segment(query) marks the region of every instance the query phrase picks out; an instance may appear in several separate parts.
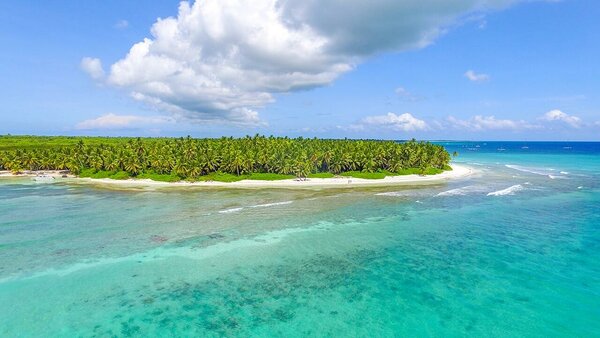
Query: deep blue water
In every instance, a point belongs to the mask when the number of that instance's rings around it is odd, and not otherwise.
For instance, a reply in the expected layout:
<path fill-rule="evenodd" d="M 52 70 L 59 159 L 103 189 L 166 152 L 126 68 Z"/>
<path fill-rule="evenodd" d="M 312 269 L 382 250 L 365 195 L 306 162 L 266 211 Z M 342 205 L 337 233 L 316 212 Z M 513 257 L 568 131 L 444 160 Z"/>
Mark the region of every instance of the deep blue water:
<path fill-rule="evenodd" d="M 72 337 L 77 336 L 271 336 L 292 337 L 315 336 L 392 336 L 593 337 L 600 334 L 600 143 L 563 142 L 439 142 L 459 154 L 454 162 L 472 167 L 477 173 L 467 178 L 429 185 L 354 189 L 260 189 L 250 190 L 183 188 L 108 189 L 66 180 L 51 184 L 37 184 L 28 179 L 0 179 L 0 336 Z"/>

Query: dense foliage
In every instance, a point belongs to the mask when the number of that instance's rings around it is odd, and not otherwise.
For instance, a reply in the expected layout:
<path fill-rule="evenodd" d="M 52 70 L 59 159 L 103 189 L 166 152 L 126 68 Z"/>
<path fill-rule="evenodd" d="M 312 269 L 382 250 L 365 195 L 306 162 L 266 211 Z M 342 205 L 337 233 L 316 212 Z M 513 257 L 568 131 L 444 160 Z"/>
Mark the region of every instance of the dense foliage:
<path fill-rule="evenodd" d="M 390 141 L 356 140 L 338 140 L 266 137 L 257 135 L 253 137 L 209 139 L 177 138 L 99 138 L 0 136 L 0 170 L 10 170 L 14 172 L 25 170 L 69 170 L 75 174 L 106 173 L 107 177 L 116 174 L 150 178 L 154 175 L 165 175 L 172 180 L 201 178 L 206 175 L 229 174 L 240 176 L 255 173 L 290 175 L 305 177 L 310 175 L 337 174 L 346 172 L 359 173 L 436 173 L 448 168 L 450 156 L 442 146 L 413 140 L 401 143 Z"/>

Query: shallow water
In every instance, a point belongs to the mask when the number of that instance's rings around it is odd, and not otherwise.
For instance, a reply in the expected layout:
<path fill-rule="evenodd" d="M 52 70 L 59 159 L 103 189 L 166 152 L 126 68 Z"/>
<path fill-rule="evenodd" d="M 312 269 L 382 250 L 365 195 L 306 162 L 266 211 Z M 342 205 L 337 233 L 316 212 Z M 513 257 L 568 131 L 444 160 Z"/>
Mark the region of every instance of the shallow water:
<path fill-rule="evenodd" d="M 461 152 L 456 161 L 478 169 L 472 177 L 430 186 L 326 190 L 162 188 L 114 190 L 62 181 L 50 184 L 35 183 L 27 179 L 0 179 L 0 336 L 377 336 L 599 336 L 600 326 L 600 143 L 446 143 L 450 150 Z"/>

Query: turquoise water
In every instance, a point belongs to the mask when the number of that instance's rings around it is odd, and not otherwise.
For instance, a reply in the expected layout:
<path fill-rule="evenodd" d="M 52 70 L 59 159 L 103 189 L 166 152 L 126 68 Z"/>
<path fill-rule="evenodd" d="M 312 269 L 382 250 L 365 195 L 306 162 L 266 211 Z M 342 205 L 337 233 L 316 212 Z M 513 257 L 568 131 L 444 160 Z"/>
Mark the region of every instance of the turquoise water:
<path fill-rule="evenodd" d="M 45 184 L 25 179 L 0 179 L 0 337 L 174 336 L 270 336 L 293 337 L 316 336 L 414 336 L 591 337 L 600 335 L 600 143 L 446 143 L 450 150 L 461 152 L 456 162 L 473 167 L 478 173 L 468 178 L 428 186 L 327 190 L 161 188 L 110 189 L 67 181 Z"/>

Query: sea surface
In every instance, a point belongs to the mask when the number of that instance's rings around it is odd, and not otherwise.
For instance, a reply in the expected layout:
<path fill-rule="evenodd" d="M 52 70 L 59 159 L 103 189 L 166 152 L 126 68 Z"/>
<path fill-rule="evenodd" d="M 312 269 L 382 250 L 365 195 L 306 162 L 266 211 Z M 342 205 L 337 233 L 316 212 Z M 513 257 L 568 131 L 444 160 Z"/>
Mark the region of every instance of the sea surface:
<path fill-rule="evenodd" d="M 138 188 L 134 189 L 107 188 L 66 180 L 39 184 L 27 178 L 0 178 L 0 337 L 168 337 L 172 336 L 291 337 L 600 337 L 600 143 L 488 142 L 438 142 L 460 155 L 453 161 L 475 168 L 476 175 L 437 184 L 380 188 L 282 190 L 277 189 Z"/>

